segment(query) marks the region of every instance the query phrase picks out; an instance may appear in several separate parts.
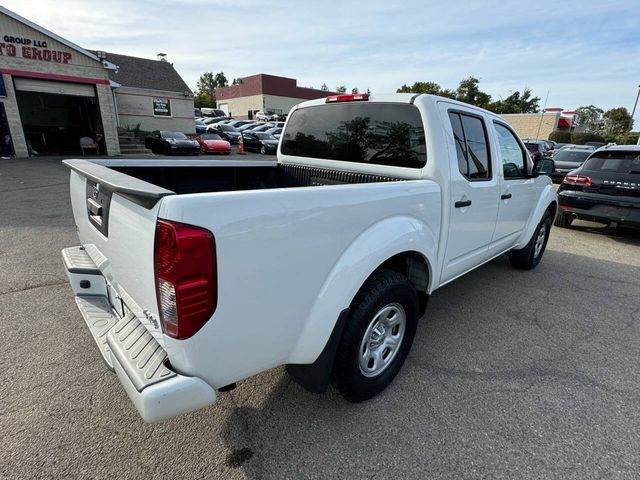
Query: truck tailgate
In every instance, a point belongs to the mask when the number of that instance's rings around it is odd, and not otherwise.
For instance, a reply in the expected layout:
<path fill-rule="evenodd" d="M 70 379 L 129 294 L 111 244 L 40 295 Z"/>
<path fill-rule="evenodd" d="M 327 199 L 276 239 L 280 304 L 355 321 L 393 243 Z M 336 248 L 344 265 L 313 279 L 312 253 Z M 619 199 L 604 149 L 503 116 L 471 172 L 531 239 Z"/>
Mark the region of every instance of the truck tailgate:
<path fill-rule="evenodd" d="M 97 164 L 81 160 L 68 160 L 64 163 L 71 169 L 70 190 L 73 212 L 80 240 L 86 251 L 107 281 L 109 298 L 114 309 L 122 309 L 121 315 L 125 315 L 128 308 L 137 318 L 150 320 L 143 323 L 155 338 L 162 344 L 162 336 L 159 324 L 154 275 L 153 254 L 156 221 L 161 198 L 173 192 L 139 180 Z"/>

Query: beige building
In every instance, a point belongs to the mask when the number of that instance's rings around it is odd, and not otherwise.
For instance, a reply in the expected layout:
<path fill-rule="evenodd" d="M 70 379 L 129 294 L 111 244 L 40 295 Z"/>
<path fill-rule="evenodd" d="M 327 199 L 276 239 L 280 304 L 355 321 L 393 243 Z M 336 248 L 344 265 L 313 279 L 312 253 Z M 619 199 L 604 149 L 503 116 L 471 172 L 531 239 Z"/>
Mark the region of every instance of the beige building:
<path fill-rule="evenodd" d="M 296 79 L 264 74 L 257 74 L 240 79 L 240 83 L 215 90 L 218 108 L 222 109 L 227 115 L 242 119 L 253 119 L 256 113 L 261 112 L 272 114 L 287 114 L 293 106 L 307 100 L 322 98 L 336 93 L 334 92 L 319 90 L 297 86 Z"/>
<path fill-rule="evenodd" d="M 540 113 L 524 114 L 502 114 L 501 116 L 507 120 L 521 138 L 536 139 L 549 139 L 549 135 L 553 132 L 558 131 L 565 131 L 572 132 L 575 128 L 576 114 L 572 111 L 564 111 L 560 108 L 547 108 L 544 112 Z"/>
<path fill-rule="evenodd" d="M 193 93 L 170 62 L 166 61 L 166 56 L 160 54 L 158 60 L 154 60 L 104 52 L 105 60 L 118 66 L 116 70 L 108 71 L 115 98 L 119 126 L 126 129 L 139 128 L 146 131 L 167 130 L 195 133 Z"/>
<path fill-rule="evenodd" d="M 87 50 L 0 6 L 0 155 L 24 157 L 34 154 L 81 154 L 80 139 L 98 146 L 89 152 L 112 155 L 119 154 L 118 127 L 139 127 L 143 130 L 176 130 L 194 134 L 193 94 L 169 62 L 158 60 L 151 60 Z"/>

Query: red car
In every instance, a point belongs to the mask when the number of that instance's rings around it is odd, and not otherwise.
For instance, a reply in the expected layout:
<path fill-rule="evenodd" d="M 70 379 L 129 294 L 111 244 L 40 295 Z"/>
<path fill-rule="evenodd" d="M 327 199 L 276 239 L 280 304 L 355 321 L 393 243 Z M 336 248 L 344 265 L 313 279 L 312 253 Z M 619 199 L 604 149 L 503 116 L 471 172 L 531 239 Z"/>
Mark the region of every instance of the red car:
<path fill-rule="evenodd" d="M 230 142 L 222 139 L 219 135 L 211 133 L 206 133 L 198 136 L 194 139 L 200 144 L 200 151 L 204 154 L 208 153 L 225 154 L 230 154 L 231 150 Z"/>

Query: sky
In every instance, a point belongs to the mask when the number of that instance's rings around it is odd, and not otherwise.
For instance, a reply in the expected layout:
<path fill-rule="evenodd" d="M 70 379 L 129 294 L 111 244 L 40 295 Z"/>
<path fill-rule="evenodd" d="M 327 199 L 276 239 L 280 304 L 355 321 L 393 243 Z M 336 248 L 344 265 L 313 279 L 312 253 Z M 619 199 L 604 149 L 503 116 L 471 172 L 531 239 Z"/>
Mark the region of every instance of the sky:
<path fill-rule="evenodd" d="M 296 78 L 300 86 L 319 88 L 324 82 L 331 90 L 340 85 L 379 93 L 394 92 L 400 85 L 432 80 L 445 88 L 455 88 L 461 79 L 472 75 L 480 79 L 480 87 L 496 100 L 528 86 L 543 104 L 548 93 L 547 105 L 571 109 L 591 103 L 604 109 L 625 105 L 631 112 L 640 82 L 640 4 L 637 0 L 561 1 L 450 0 L 338 2 L 239 0 L 56 0 L 2 0 L 5 7 L 83 47 L 149 58 L 162 51 L 193 90 L 201 73 L 223 71 L 228 79 L 264 73 Z M 635 117 L 640 121 L 640 108 Z"/>

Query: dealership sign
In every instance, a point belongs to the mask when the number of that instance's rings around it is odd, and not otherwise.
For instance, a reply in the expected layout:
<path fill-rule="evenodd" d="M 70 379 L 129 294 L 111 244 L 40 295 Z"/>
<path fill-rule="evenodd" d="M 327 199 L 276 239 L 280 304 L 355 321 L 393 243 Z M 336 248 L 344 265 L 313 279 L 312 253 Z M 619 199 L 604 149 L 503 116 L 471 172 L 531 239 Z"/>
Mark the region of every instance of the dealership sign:
<path fill-rule="evenodd" d="M 170 117 L 171 115 L 170 99 L 165 98 L 161 98 L 153 97 L 153 112 L 154 116 L 165 116 Z"/>
<path fill-rule="evenodd" d="M 0 42 L 0 56 L 5 56 L 50 62 L 61 63 L 68 64 L 72 57 L 71 53 L 47 48 L 47 42 L 42 40 L 35 40 L 28 38 L 20 37 L 16 37 L 9 35 L 4 35 L 2 38 L 3 42 Z"/>

